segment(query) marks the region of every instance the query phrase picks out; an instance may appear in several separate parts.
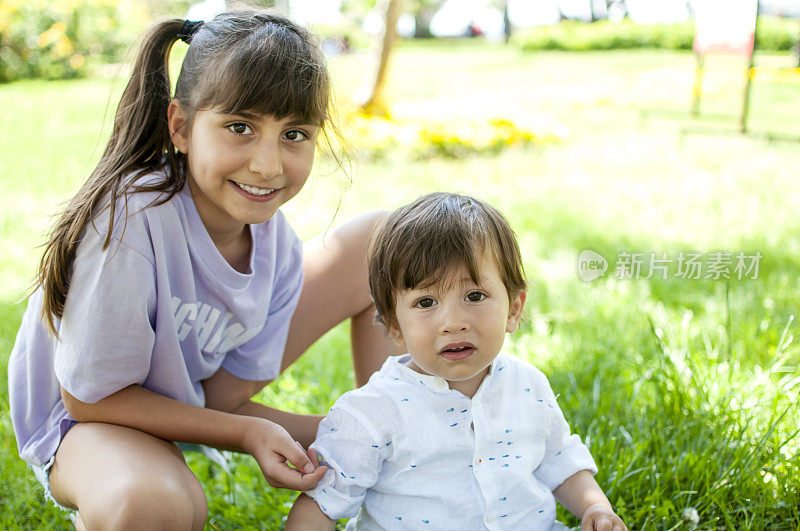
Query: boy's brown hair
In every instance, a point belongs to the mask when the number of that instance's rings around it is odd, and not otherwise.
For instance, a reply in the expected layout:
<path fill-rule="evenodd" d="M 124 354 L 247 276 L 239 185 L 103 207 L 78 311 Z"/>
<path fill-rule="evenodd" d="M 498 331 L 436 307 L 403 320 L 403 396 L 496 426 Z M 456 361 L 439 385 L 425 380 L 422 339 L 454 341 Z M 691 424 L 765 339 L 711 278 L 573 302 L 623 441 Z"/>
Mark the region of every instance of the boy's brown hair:
<path fill-rule="evenodd" d="M 369 254 L 369 284 L 379 319 L 385 326 L 396 325 L 395 309 L 397 293 L 404 290 L 430 286 L 448 275 L 448 271 L 463 264 L 474 283 L 480 284 L 478 265 L 482 252 L 489 252 L 496 260 L 501 278 L 511 299 L 526 288 L 520 250 L 516 236 L 504 216 L 492 206 L 472 197 L 451 193 L 433 193 L 424 196 L 392 213 L 374 237 Z"/>

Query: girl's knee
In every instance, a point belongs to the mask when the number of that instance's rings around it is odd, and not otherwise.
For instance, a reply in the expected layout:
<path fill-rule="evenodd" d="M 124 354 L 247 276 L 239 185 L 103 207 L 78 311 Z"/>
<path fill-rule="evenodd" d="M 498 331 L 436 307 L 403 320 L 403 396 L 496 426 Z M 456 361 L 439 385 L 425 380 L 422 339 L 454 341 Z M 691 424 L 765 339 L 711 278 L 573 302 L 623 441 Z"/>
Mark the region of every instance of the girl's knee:
<path fill-rule="evenodd" d="M 79 511 L 87 529 L 173 529 L 178 530 L 203 529 L 207 516 L 207 502 L 202 488 L 196 480 L 192 483 L 168 477 L 155 477 L 142 482 L 140 478 L 119 481 L 105 489 L 102 497 L 96 498 L 89 506 L 79 505 Z"/>
<path fill-rule="evenodd" d="M 360 246 L 364 246 L 369 240 L 376 227 L 380 226 L 389 216 L 391 212 L 384 210 L 374 210 L 359 215 L 349 220 L 336 229 L 334 233 L 346 243 L 350 243 Z"/>

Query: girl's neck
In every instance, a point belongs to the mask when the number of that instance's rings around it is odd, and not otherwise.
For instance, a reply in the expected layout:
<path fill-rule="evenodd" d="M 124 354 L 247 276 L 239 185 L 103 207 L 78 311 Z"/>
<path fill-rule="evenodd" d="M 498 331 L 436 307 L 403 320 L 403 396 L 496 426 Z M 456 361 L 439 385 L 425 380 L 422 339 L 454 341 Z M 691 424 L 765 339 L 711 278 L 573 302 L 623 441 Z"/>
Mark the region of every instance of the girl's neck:
<path fill-rule="evenodd" d="M 241 273 L 248 273 L 250 266 L 250 259 L 252 243 L 251 231 L 249 225 L 245 225 L 244 228 L 238 237 L 232 238 L 225 241 L 217 241 L 212 236 L 212 240 L 220 253 L 227 262 L 236 270 Z"/>
<path fill-rule="evenodd" d="M 188 185 L 199 216 L 206 230 L 215 246 L 224 259 L 236 270 L 244 274 L 249 270 L 252 241 L 249 225 L 229 218 L 215 219 L 213 208 L 205 208 L 204 202 L 208 201 L 202 193 L 195 189 L 195 184 L 189 178 Z"/>

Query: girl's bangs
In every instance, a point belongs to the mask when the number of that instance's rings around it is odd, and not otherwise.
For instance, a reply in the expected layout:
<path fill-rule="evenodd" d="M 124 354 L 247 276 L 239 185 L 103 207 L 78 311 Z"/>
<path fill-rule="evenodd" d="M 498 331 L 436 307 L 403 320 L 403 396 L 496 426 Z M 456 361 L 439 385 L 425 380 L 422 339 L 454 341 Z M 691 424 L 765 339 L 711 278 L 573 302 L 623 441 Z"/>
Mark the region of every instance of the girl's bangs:
<path fill-rule="evenodd" d="M 203 86 L 197 92 L 200 96 L 199 108 L 216 107 L 228 114 L 244 114 L 271 115 L 278 119 L 292 117 L 302 123 L 321 125 L 327 120 L 329 82 L 324 66 L 314 61 L 312 57 L 305 57 L 301 50 L 291 50 L 297 53 L 288 53 L 284 50 L 279 51 L 276 46 L 268 46 L 269 42 L 261 41 L 261 50 L 243 49 L 233 51 L 217 68 L 210 69 L 200 82 Z"/>

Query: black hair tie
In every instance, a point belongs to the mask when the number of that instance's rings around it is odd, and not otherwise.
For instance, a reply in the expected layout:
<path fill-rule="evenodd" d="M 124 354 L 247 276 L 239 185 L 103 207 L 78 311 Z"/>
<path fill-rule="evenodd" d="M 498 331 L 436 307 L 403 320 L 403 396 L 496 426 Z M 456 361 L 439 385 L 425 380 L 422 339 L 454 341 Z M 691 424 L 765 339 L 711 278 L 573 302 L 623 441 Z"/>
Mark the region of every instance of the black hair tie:
<path fill-rule="evenodd" d="M 204 23 L 204 21 L 194 21 L 184 20 L 181 30 L 179 31 L 178 36 L 181 40 L 187 44 L 190 44 L 193 35 Z"/>

